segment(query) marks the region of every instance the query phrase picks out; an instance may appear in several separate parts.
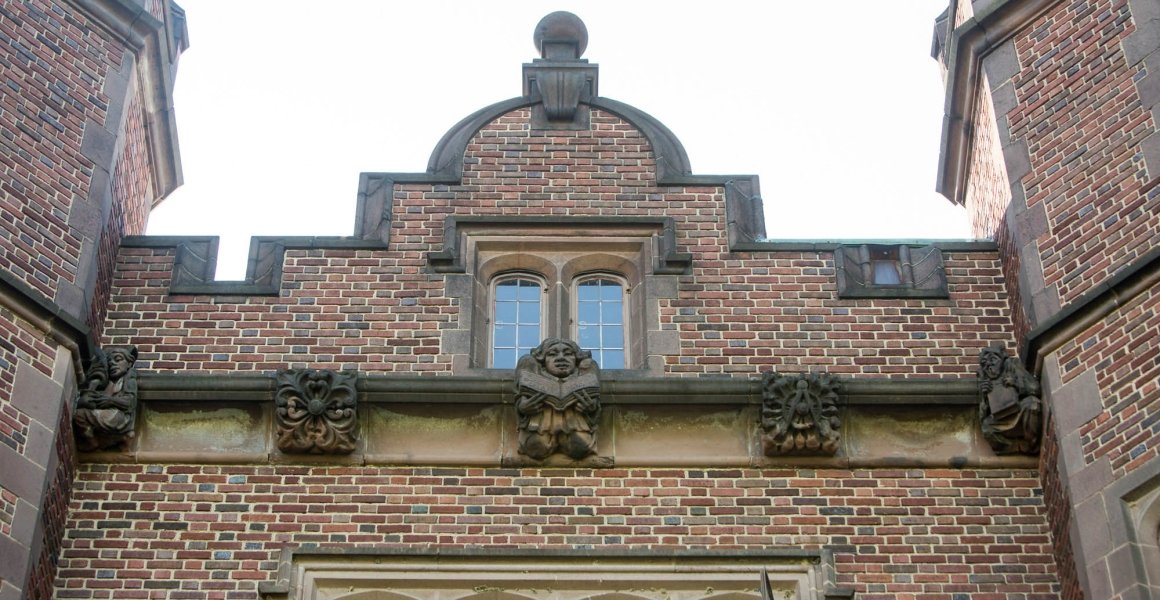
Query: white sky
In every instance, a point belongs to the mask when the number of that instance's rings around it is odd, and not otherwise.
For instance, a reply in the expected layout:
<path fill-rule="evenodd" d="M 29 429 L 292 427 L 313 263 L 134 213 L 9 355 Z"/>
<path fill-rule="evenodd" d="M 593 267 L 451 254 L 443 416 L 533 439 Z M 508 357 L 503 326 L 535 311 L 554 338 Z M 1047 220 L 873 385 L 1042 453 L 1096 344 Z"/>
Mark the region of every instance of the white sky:
<path fill-rule="evenodd" d="M 423 172 L 433 146 L 454 123 L 483 106 L 521 94 L 521 65 L 538 56 L 531 37 L 538 20 L 553 10 L 569 10 L 584 20 L 590 36 L 585 58 L 600 66 L 599 94 L 639 107 L 669 127 L 684 144 L 695 174 L 754 173 L 760 176 L 770 239 L 968 238 L 966 213 L 934 192 L 943 98 L 941 72 L 929 53 L 934 18 L 946 7 L 947 0 L 712 2 L 638 2 L 591 0 L 573 5 L 526 1 L 373 1 L 313 2 L 282 0 L 178 0 L 187 13 L 191 45 L 179 63 L 175 99 L 185 183 L 151 214 L 149 235 L 221 235 L 218 279 L 242 279 L 250 235 L 352 235 L 360 171 Z"/>

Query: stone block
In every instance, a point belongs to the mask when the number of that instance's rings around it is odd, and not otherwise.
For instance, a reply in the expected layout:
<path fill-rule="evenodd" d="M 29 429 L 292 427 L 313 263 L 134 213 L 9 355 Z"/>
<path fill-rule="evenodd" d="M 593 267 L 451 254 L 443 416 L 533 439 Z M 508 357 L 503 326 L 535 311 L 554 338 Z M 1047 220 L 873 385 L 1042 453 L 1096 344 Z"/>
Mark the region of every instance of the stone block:
<path fill-rule="evenodd" d="M 1082 426 L 1101 414 L 1103 410 L 1101 395 L 1094 370 L 1087 370 L 1064 385 L 1051 391 L 1050 399 L 1060 432 L 1068 432 L 1077 430 Z"/>
<path fill-rule="evenodd" d="M 370 406 L 366 418 L 366 455 L 369 462 L 451 465 L 455 464 L 494 465 L 499 462 L 505 434 L 514 437 L 517 432 L 513 421 L 509 432 L 504 430 L 503 407 L 492 405 L 458 404 L 433 405 L 416 403 L 393 403 Z"/>
<path fill-rule="evenodd" d="M 617 407 L 613 423 L 616 466 L 641 465 L 735 465 L 749 462 L 752 448 L 756 448 L 754 437 L 757 420 L 754 409 L 724 407 L 702 406 L 623 405 Z"/>
<path fill-rule="evenodd" d="M 62 390 L 60 385 L 41 373 L 29 364 L 21 362 L 17 366 L 12 392 L 12 402 L 13 406 L 34 420 L 48 427 L 55 429 L 59 421 L 62 405 Z"/>

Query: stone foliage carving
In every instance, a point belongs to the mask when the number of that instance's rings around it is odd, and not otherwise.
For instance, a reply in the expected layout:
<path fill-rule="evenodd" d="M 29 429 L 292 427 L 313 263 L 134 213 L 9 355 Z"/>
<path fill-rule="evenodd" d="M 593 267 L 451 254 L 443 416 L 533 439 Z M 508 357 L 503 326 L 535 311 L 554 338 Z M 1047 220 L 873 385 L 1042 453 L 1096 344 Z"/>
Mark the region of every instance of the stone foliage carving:
<path fill-rule="evenodd" d="M 1042 421 L 1042 406 L 1040 398 L 1040 385 L 1037 379 L 1029 373 L 1017 359 L 1009 355 L 1004 347 L 997 346 L 982 349 L 979 356 L 979 367 L 977 373 L 980 399 L 979 412 L 984 436 L 996 454 L 1033 454 L 1038 451 Z"/>
<path fill-rule="evenodd" d="M 515 376 L 515 402 L 519 426 L 519 453 L 534 459 L 543 459 L 560 452 L 576 461 L 596 453 L 596 435 L 601 407 L 599 397 L 600 390 L 599 371 L 589 352 L 582 350 L 574 341 L 550 337 L 518 361 Z"/>
<path fill-rule="evenodd" d="M 134 367 L 138 354 L 137 348 L 132 346 L 113 346 L 106 348 L 97 348 L 90 360 L 84 380 L 80 385 L 73 423 L 78 449 L 82 451 L 95 451 L 121 446 L 134 435 L 137 400 L 137 375 Z"/>
<path fill-rule="evenodd" d="M 840 420 L 838 413 L 838 384 L 825 373 L 779 375 L 771 372 L 764 375 L 763 382 L 763 400 L 761 424 L 764 431 L 763 444 L 766 456 L 785 455 L 834 455 L 838 449 Z"/>
<path fill-rule="evenodd" d="M 348 455 L 354 450 L 357 442 L 356 374 L 324 370 L 281 370 L 277 376 L 275 420 L 277 444 L 282 453 Z"/>

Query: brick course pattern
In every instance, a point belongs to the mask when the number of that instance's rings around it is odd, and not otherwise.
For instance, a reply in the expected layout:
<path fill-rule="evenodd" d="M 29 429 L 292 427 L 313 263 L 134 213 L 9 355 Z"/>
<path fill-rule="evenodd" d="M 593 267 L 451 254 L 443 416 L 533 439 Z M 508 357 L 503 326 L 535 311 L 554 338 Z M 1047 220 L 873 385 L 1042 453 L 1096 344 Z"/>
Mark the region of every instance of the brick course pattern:
<path fill-rule="evenodd" d="M 1120 477 L 1160 454 L 1160 309 L 1160 290 L 1154 288 L 1149 292 L 1141 295 L 1061 347 L 1058 354 L 1061 375 L 1065 384 L 1087 370 L 1094 370 L 1103 408 L 1101 414 L 1080 428 L 1085 461 L 1089 464 L 1105 456 L 1109 458 L 1115 477 Z"/>
<path fill-rule="evenodd" d="M 140 368 L 161 371 L 269 371 L 281 368 L 356 368 L 360 370 L 451 373 L 450 358 L 440 350 L 441 330 L 459 326 L 459 300 L 445 296 L 443 277 L 426 269 L 426 252 L 442 249 L 444 217 L 455 215 L 532 215 L 667 216 L 675 219 L 678 249 L 694 254 L 693 274 L 681 277 L 677 298 L 659 300 L 660 329 L 679 332 L 679 353 L 666 356 L 666 375 L 752 374 L 769 367 L 790 367 L 794 370 L 827 369 L 834 373 L 906 376 L 973 375 L 978 349 L 996 341 L 1012 346 L 1009 306 L 996 253 L 946 253 L 950 300 L 838 300 L 832 253 L 729 252 L 726 236 L 722 187 L 655 187 L 655 162 L 645 137 L 620 118 L 593 110 L 593 130 L 540 136 L 528 128 L 529 110 L 516 110 L 486 125 L 468 145 L 463 186 L 399 184 L 395 191 L 389 247 L 386 251 L 325 249 L 287 251 L 279 297 L 168 296 L 174 252 L 165 249 L 123 248 L 120 254 L 105 333 L 106 344 L 136 344 L 141 352 Z"/>
<path fill-rule="evenodd" d="M 113 171 L 111 212 L 98 246 L 95 285 L 88 321 L 95 339 L 100 338 L 112 282 L 112 272 L 115 267 L 116 255 L 122 239 L 127 235 L 141 235 L 145 232 L 153 194 L 152 170 L 149 161 L 144 114 L 141 103 L 141 92 L 139 88 L 129 103 L 122 137 L 123 147 Z"/>
<path fill-rule="evenodd" d="M 81 154 L 81 142 L 87 122 L 104 123 L 110 100 L 102 91 L 107 70 L 122 63 L 122 49 L 76 11 L 62 11 L 45 1 L 17 2 L 0 0 L 0 61 L 5 79 L 0 87 L 0 193 L 0 209 L 11 218 L 0 219 L 0 267 L 50 299 L 54 297 L 59 282 L 75 283 L 82 243 L 70 224 L 70 210 L 77 200 L 87 197 L 95 166 Z"/>
<path fill-rule="evenodd" d="M 1160 233 L 1160 189 L 1148 181 L 1143 156 L 1138 150 L 1143 139 L 1154 131 L 1156 124 L 1140 102 L 1133 79 L 1143 76 L 1143 63 L 1132 69 L 1126 65 L 1121 43 L 1135 29 L 1125 0 L 1059 3 L 1014 40 L 1022 70 L 1013 79 L 1018 104 L 1008 115 L 1012 139 L 1025 139 L 1030 155 L 1031 172 L 1022 179 L 1029 208 L 1044 202 L 1050 229 L 1039 240 L 1046 285 L 1056 287 L 1063 306 L 1153 247 Z"/>
<path fill-rule="evenodd" d="M 1061 600 L 1083 600 L 1084 596 L 1078 577 L 1072 547 L 1071 535 L 1074 519 L 1067 482 L 1061 475 L 1059 467 L 1060 446 L 1053 421 L 1053 415 L 1049 410 L 1044 424 L 1039 467 L 1040 478 L 1042 483 L 1045 506 L 1051 533 L 1052 551 L 1057 569 L 1061 592 L 1060 596 Z"/>
<path fill-rule="evenodd" d="M 1050 541 L 1035 471 L 987 470 L 704 470 L 670 469 L 550 470 L 268 466 L 88 465 L 78 475 L 56 590 L 56 598 L 148 598 L 152 597 L 255 598 L 257 582 L 272 579 L 279 549 L 305 544 L 391 548 L 455 547 L 592 549 L 597 548 L 834 548 L 838 585 L 853 587 L 862 599 L 982 597 L 999 598 L 1056 598 Z"/>

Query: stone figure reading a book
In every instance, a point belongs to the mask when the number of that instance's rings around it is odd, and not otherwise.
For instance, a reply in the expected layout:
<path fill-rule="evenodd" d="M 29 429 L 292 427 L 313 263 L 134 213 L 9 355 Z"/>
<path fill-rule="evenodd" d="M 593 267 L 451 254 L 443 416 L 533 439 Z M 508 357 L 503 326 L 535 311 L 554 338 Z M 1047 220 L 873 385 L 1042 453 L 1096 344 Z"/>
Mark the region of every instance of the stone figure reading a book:
<path fill-rule="evenodd" d="M 595 453 L 596 435 L 600 410 L 598 369 L 589 352 L 583 350 L 573 341 L 557 338 L 548 338 L 520 360 L 516 368 L 516 409 L 519 420 L 519 453 L 534 459 L 543 459 L 555 453 L 562 453 L 573 459 L 580 460 Z"/>
<path fill-rule="evenodd" d="M 1034 454 L 1038 449 L 1042 417 L 1039 382 L 1022 365 L 1016 358 L 1009 356 L 1003 347 L 993 346 L 981 350 L 979 358 L 978 381 L 980 396 L 979 414 L 984 436 L 997 454 Z"/>

